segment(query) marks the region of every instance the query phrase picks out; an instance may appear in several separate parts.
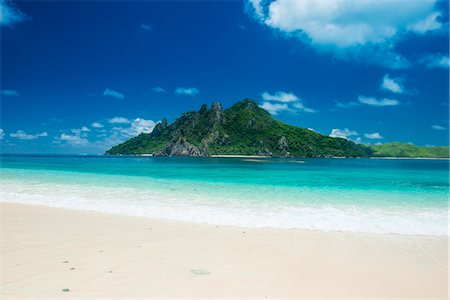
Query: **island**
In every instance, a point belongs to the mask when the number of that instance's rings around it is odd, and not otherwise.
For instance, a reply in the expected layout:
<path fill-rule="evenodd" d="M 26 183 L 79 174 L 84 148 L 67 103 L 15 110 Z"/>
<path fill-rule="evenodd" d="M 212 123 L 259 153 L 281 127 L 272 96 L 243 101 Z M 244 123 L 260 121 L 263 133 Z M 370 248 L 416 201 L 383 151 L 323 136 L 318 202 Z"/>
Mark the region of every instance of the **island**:
<path fill-rule="evenodd" d="M 449 147 L 422 147 L 413 145 L 397 143 L 390 143 L 379 145 L 369 145 L 357 144 L 346 139 L 326 136 L 318 132 L 311 130 L 286 124 L 274 118 L 253 100 L 248 98 L 234 104 L 230 108 L 223 110 L 221 103 L 215 102 L 209 108 L 205 103 L 199 110 L 184 113 L 171 124 L 165 119 L 156 125 L 151 133 L 143 133 L 107 150 L 106 155 L 142 155 L 165 156 L 235 156 L 280 157 L 408 157 L 449 158 Z"/>

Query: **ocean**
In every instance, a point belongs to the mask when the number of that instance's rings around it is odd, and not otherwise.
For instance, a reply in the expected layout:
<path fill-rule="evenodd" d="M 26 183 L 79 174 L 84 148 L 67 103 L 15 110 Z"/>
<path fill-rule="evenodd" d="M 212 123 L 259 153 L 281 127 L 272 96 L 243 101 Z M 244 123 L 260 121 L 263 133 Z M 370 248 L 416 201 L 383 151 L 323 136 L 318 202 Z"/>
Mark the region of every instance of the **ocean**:
<path fill-rule="evenodd" d="M 312 230 L 440 236 L 448 236 L 449 160 L 431 160 L 335 159 L 302 159 L 280 158 L 255 159 L 233 158 L 101 156 L 2 155 L 1 160 L 1 202 L 31 204 L 153 218 L 233 226 L 267 228 L 299 228 Z"/>

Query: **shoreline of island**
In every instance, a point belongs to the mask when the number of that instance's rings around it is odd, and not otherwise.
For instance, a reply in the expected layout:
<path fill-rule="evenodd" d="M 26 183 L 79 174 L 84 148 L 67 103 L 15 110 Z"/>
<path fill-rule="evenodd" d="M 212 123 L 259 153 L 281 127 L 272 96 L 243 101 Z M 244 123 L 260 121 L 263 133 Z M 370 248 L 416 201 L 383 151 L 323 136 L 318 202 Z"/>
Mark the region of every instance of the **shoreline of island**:
<path fill-rule="evenodd" d="M 261 298 L 268 297 L 315 297 L 326 298 L 371 297 L 404 298 L 423 297 L 434 298 L 447 296 L 448 237 L 415 236 L 312 231 L 297 229 L 245 228 L 153 219 L 21 204 L 1 203 L 2 225 L 2 240 L 3 292 L 7 299 L 22 297 L 155 297 Z"/>
<path fill-rule="evenodd" d="M 376 156 L 366 157 L 341 157 L 337 156 L 327 157 L 289 157 L 291 156 L 285 157 L 268 156 L 260 155 L 230 155 L 218 154 L 220 155 L 198 156 L 174 156 L 177 157 L 194 157 L 217 158 L 234 158 L 259 159 L 270 158 L 293 159 L 306 159 L 310 158 L 317 159 L 360 159 L 364 158 L 369 159 L 398 160 L 450 160 L 450 158 L 430 157 L 381 157 Z M 159 157 L 161 156 L 150 154 L 139 154 L 135 155 L 118 155 L 121 156 L 132 156 L 153 157 Z M 105 156 L 115 156 L 109 154 Z M 167 156 L 170 157 L 175 157 L 173 156 Z M 165 155 L 161 157 L 166 157 Z"/>

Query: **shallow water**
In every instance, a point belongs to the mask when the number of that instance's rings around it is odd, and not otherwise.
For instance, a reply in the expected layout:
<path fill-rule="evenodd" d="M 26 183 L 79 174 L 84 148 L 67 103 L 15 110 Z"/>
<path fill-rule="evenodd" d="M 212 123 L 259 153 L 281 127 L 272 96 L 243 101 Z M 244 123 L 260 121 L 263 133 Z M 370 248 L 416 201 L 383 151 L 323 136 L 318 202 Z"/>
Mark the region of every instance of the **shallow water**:
<path fill-rule="evenodd" d="M 26 203 L 158 218 L 215 224 L 254 227 L 297 228 L 338 231 L 448 236 L 449 161 L 442 160 L 325 159 L 274 159 L 147 157 L 78 156 L 22 156 L 3 155 L 1 159 L 1 202 Z"/>

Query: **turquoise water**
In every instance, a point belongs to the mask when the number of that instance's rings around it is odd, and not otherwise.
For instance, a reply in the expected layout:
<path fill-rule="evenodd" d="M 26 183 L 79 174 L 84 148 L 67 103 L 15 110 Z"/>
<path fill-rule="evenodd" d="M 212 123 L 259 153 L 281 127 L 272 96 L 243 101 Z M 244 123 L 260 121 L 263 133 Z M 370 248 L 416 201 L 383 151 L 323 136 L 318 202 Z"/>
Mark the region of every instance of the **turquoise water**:
<path fill-rule="evenodd" d="M 149 157 L 72 156 L 5 156 L 1 157 L 1 193 L 3 202 L 25 203 L 166 219 L 215 224 L 254 227 L 300 228 L 330 231 L 341 231 L 430 235 L 448 235 L 449 162 L 444 160 L 389 160 L 367 159 L 268 159 Z"/>

